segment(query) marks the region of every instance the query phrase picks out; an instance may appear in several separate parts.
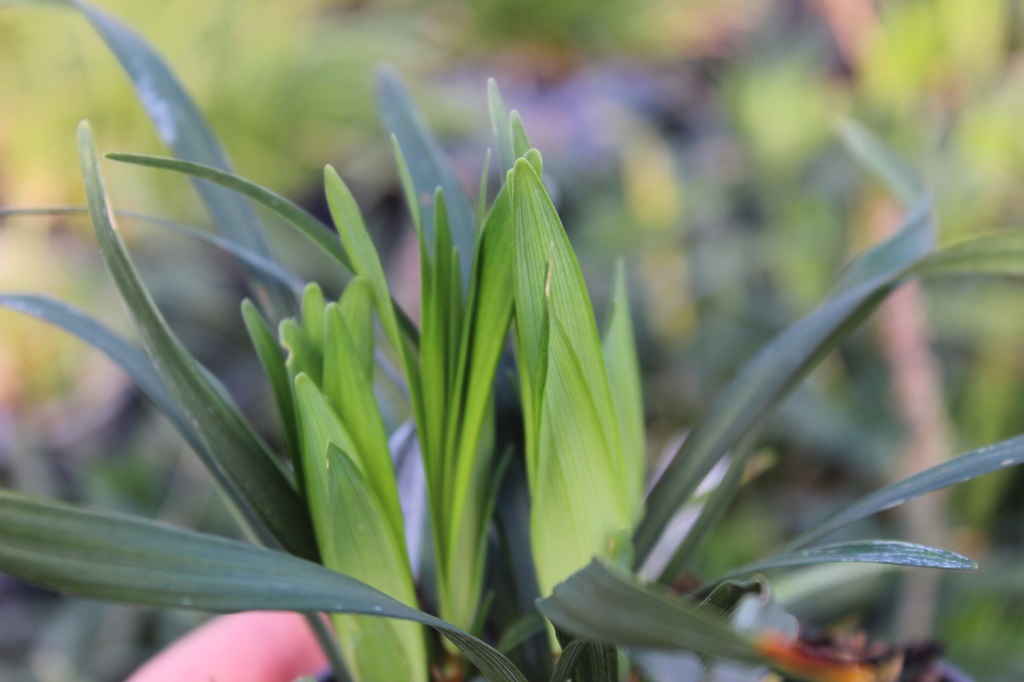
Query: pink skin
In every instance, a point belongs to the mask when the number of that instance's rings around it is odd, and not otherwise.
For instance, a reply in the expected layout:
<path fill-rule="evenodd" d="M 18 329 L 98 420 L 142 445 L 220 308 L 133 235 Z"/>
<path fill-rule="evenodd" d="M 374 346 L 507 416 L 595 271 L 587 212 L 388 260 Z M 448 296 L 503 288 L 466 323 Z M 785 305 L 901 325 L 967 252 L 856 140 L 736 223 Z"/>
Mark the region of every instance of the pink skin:
<path fill-rule="evenodd" d="M 328 664 L 304 618 L 298 614 L 285 612 L 247 612 L 217 617 L 180 639 L 148 662 L 128 678 L 129 682 L 291 682 L 300 676 L 316 674 Z"/>

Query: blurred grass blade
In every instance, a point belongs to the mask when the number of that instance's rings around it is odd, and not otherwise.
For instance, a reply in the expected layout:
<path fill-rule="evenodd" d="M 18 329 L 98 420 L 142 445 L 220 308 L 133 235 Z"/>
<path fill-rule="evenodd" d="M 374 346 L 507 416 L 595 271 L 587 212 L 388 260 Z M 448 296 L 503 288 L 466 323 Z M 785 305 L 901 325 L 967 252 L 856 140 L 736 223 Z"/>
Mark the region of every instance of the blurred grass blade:
<path fill-rule="evenodd" d="M 65 303 L 44 296 L 27 294 L 0 294 L 0 306 L 37 318 L 71 333 L 106 355 L 126 373 L 135 385 L 176 427 L 192 448 L 202 454 L 204 447 L 190 426 L 185 416 L 171 396 L 153 365 L 143 352 L 83 312 Z"/>
<path fill-rule="evenodd" d="M 920 495 L 963 482 L 987 473 L 1024 463 L 1024 435 L 969 452 L 865 496 L 837 510 L 806 530 L 786 546 L 785 551 L 791 551 L 805 546 L 849 524 L 881 511 L 900 505 Z"/>
<path fill-rule="evenodd" d="M 1024 229 L 1018 228 L 980 236 L 949 245 L 932 254 L 914 269 L 915 274 L 924 277 L 943 275 L 972 274 L 991 274 L 1015 276 L 1024 275 Z"/>
<path fill-rule="evenodd" d="M 228 239 L 207 231 L 158 216 L 136 211 L 122 210 L 115 210 L 114 215 L 119 220 L 133 220 L 146 223 L 191 237 L 228 253 L 264 275 L 276 280 L 295 294 L 301 293 L 303 285 L 297 277 L 276 263 Z M 89 209 L 85 206 L 64 206 L 48 208 L 0 208 L 0 218 L 28 216 L 49 216 L 68 215 L 89 217 Z"/>
<path fill-rule="evenodd" d="M 133 84 L 138 99 L 149 116 L 158 135 L 177 157 L 228 170 L 231 165 L 199 110 L 166 64 L 143 38 L 109 14 L 81 0 L 64 0 L 58 3 L 76 9 L 90 22 L 126 71 Z M 269 260 L 273 260 L 258 218 L 250 205 L 241 197 L 217 187 L 196 183 L 196 188 L 220 230 L 233 241 Z M 294 312 L 294 299 L 284 287 L 242 264 L 257 289 L 267 293 L 278 316 Z M 39 4 L 55 4 L 53 0 Z"/>
<path fill-rule="evenodd" d="M 923 200 L 911 209 L 905 220 L 904 227 L 885 241 L 866 251 L 850 264 L 838 279 L 831 294 L 833 298 L 839 295 L 869 284 L 885 276 L 893 277 L 904 274 L 907 267 L 915 263 L 935 248 L 935 235 L 932 223 L 931 207 Z"/>
<path fill-rule="evenodd" d="M 870 131 L 852 120 L 846 119 L 839 125 L 839 135 L 848 152 L 880 177 L 906 207 L 913 206 L 925 192 L 925 185 L 916 171 Z"/>
<path fill-rule="evenodd" d="M 557 627 L 578 637 L 629 647 L 667 649 L 685 649 L 710 656 L 754 661 L 758 658 L 754 645 L 715 618 L 702 613 L 656 586 L 644 586 L 631 577 L 593 560 L 588 566 L 557 586 L 551 596 L 538 602 L 538 609 Z"/>
<path fill-rule="evenodd" d="M 526 682 L 506 657 L 492 647 L 439 619 L 411 608 L 352 578 L 292 556 L 237 541 L 111 513 L 83 509 L 60 503 L 44 501 L 7 491 L 0 491 L 0 571 L 73 595 L 141 605 L 190 608 L 219 612 L 254 610 L 285 610 L 305 612 L 341 612 L 402 619 L 427 624 L 452 641 L 492 682 Z"/>
<path fill-rule="evenodd" d="M 901 541 L 877 540 L 867 540 L 826 545 L 773 555 L 764 560 L 755 562 L 730 571 L 722 576 L 720 580 L 771 570 L 824 563 L 847 562 L 880 563 L 916 567 L 963 570 L 977 568 L 977 564 L 969 558 L 950 551 Z"/>
<path fill-rule="evenodd" d="M 306 557 L 317 556 L 308 514 L 301 499 L 272 454 L 233 406 L 226 401 L 167 325 L 144 286 L 130 259 L 113 222 L 90 129 L 84 122 L 79 129 L 79 150 L 88 201 L 95 231 L 109 271 L 126 305 L 132 313 L 143 344 L 163 379 L 168 391 L 181 408 L 204 447 L 198 454 L 209 456 L 203 460 L 229 496 L 255 528 L 267 540 L 266 531 L 291 552 Z"/>
<path fill-rule="evenodd" d="M 493 78 L 489 78 L 487 83 L 488 93 L 488 105 L 494 134 L 497 141 L 500 169 L 500 175 L 504 184 L 506 172 L 513 168 L 516 157 L 513 146 L 511 129 L 509 125 L 509 113 L 505 105 L 496 82 Z"/>
<path fill-rule="evenodd" d="M 475 235 L 473 212 L 462 186 L 443 151 L 433 137 L 397 73 L 387 68 L 379 70 L 377 81 L 377 96 L 380 115 L 388 131 L 394 134 L 405 159 L 419 201 L 418 209 L 423 225 L 424 238 L 429 245 L 434 241 L 433 199 L 437 188 L 442 187 L 448 206 L 448 212 L 453 242 L 462 254 L 472 254 Z M 470 273 L 470 264 L 467 259 L 461 265 L 461 281 L 465 289 Z"/>
<path fill-rule="evenodd" d="M 636 532 L 635 541 L 638 562 L 642 563 L 676 510 L 688 501 L 711 468 L 743 439 L 753 438 L 789 394 L 815 365 L 881 303 L 906 275 L 907 269 L 926 255 L 931 239 L 924 236 L 932 232 L 931 214 L 923 202 L 909 214 L 902 231 L 865 253 L 863 267 L 852 266 L 845 285 L 819 308 L 781 333 L 746 365 L 685 440 L 680 451 L 648 497 L 646 513 Z M 665 576 L 677 575 L 685 563 L 680 557 L 669 562 Z M 710 496 L 731 495 L 731 491 L 718 487 Z"/>

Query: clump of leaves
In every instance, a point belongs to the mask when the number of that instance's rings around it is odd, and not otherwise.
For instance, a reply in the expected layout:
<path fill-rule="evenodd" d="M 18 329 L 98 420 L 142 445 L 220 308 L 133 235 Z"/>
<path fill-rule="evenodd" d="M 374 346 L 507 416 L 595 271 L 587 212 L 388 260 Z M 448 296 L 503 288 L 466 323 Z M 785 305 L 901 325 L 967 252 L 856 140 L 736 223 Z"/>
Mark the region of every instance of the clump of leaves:
<path fill-rule="evenodd" d="M 87 123 L 78 132 L 90 216 L 104 260 L 137 328 L 141 350 L 65 304 L 33 295 L 0 294 L 0 304 L 42 318 L 79 336 L 113 358 L 167 417 L 212 472 L 256 545 L 0 490 L 0 570 L 72 594 L 133 603 L 209 610 L 287 609 L 306 613 L 330 656 L 338 679 L 427 679 L 429 672 L 454 681 L 475 674 L 490 680 L 617 680 L 627 666 L 652 679 L 759 679 L 769 667 L 803 680 L 894 680 L 901 663 L 834 656 L 797 641 L 797 621 L 774 602 L 765 573 L 826 562 L 868 562 L 947 569 L 971 569 L 973 561 L 950 551 L 891 540 L 820 542 L 840 528 L 917 496 L 1024 461 L 1024 437 L 962 455 L 835 510 L 770 557 L 735 569 L 682 596 L 665 587 L 689 568 L 737 492 L 762 428 L 805 373 L 909 277 L 972 273 L 1024 274 L 1024 232 L 1000 232 L 936 250 L 928 198 L 919 179 L 865 131 L 851 125 L 844 132 L 851 149 L 886 180 L 908 207 L 904 229 L 851 263 L 824 304 L 784 332 L 747 365 L 694 429 L 645 499 L 643 408 L 624 271 L 620 266 L 603 338 L 576 259 L 543 181 L 543 163 L 515 112 L 508 114 L 493 82 L 489 96 L 503 182 L 490 202 L 485 173 L 474 210 L 396 77 L 383 74 L 380 93 L 420 251 L 422 317 L 418 328 L 392 299 L 378 254 L 350 191 L 330 166 L 324 176 L 333 229 L 285 199 L 232 173 L 216 141 L 171 73 L 138 35 L 86 3 L 68 2 L 91 22 L 121 61 L 175 158 L 115 154 L 112 159 L 191 175 L 223 235 L 211 241 L 238 257 L 256 301 L 244 301 L 241 313 L 280 412 L 285 452 L 275 453 L 259 436 L 214 376 L 192 357 L 161 315 L 138 275 L 121 238 Z M 251 205 L 253 200 L 274 212 L 353 275 L 335 301 L 316 284 L 301 286 L 275 262 Z M 512 325 L 525 448 L 497 428 L 494 386 Z M 389 436 L 377 390 L 384 367 L 407 393 L 410 422 Z M 496 531 L 501 549 L 488 560 L 488 539 L 503 482 L 510 498 L 529 499 L 529 527 L 504 519 Z M 393 456 L 412 442 L 422 463 L 423 487 Z M 698 487 L 719 463 L 726 473 L 711 491 L 698 495 Z M 672 530 L 679 511 L 696 511 L 696 521 L 681 535 Z M 524 459 L 526 476 L 504 478 L 509 463 Z M 425 517 L 410 501 L 420 489 L 427 494 Z M 325 629 L 317 612 L 333 614 L 334 632 Z M 441 635 L 446 646 L 434 646 L 424 625 Z"/>

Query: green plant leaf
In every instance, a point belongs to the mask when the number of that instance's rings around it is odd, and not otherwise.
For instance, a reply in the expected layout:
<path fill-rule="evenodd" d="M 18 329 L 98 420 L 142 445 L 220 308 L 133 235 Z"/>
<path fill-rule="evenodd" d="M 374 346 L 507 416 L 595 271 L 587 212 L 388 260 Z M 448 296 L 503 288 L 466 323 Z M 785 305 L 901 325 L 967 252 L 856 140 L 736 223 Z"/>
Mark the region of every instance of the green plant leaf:
<path fill-rule="evenodd" d="M 49 0 L 37 4 L 59 4 L 78 10 L 91 24 L 123 67 L 132 82 L 138 99 L 150 118 L 159 137 L 181 158 L 228 170 L 231 165 L 199 110 L 163 60 L 142 37 L 109 14 L 81 0 Z M 216 187 L 196 183 L 196 188 L 219 229 L 233 241 L 268 260 L 273 260 L 258 218 L 250 205 L 240 197 Z M 242 264 L 243 268 L 258 291 L 266 293 L 279 316 L 294 312 L 294 299 L 289 291 L 277 282 Z"/>
<path fill-rule="evenodd" d="M 582 658 L 586 650 L 593 643 L 583 640 L 573 640 L 566 645 L 563 649 L 554 670 L 551 678 L 551 682 L 563 682 L 571 678 L 573 672 Z"/>
<path fill-rule="evenodd" d="M 338 308 L 351 334 L 356 354 L 356 362 L 361 366 L 367 377 L 373 378 L 375 368 L 374 363 L 375 342 L 372 316 L 373 306 L 373 294 L 369 284 L 363 277 L 355 277 L 346 287 L 338 303 Z"/>
<path fill-rule="evenodd" d="M 498 159 L 503 180 L 506 172 L 513 168 L 516 158 L 513 146 L 511 130 L 509 124 L 509 113 L 505 105 L 496 82 L 493 78 L 489 78 L 487 83 L 488 93 L 488 106 L 494 134 L 497 141 Z"/>
<path fill-rule="evenodd" d="M 614 538 L 632 526 L 640 500 L 629 487 L 629 457 L 623 451 L 603 355 L 590 302 L 577 261 L 556 212 L 532 164 L 520 158 L 511 174 L 516 338 L 526 433 L 526 456 L 533 506 L 530 513 L 533 553 L 542 594 L 548 594 L 555 585 L 598 554 L 605 556 L 620 549 Z"/>
<path fill-rule="evenodd" d="M 9 491 L 0 491 L 0 570 L 18 578 L 81 597 L 152 606 L 190 608 L 218 612 L 267 609 L 307 612 L 343 612 L 409 620 L 426 624 L 453 642 L 492 682 L 526 682 L 506 657 L 490 646 L 443 621 L 405 605 L 352 578 L 307 561 L 242 542 L 106 512 L 88 510 L 61 503 L 40 500 Z"/>
<path fill-rule="evenodd" d="M 352 337 L 364 334 L 371 330 L 351 330 L 337 304 L 329 304 L 325 313 L 326 325 L 325 359 L 323 393 L 330 402 L 352 441 L 351 447 L 344 447 L 342 442 L 335 442 L 358 462 L 389 521 L 391 531 L 396 542 L 404 542 L 404 533 L 394 470 L 388 445 L 388 437 L 374 392 L 372 376 L 367 374 L 359 356 L 359 351 Z M 314 454 L 322 454 L 322 446 L 318 446 Z M 364 323 L 370 325 L 368 318 Z"/>
<path fill-rule="evenodd" d="M 386 336 L 400 359 L 408 386 L 416 424 L 425 424 L 423 400 L 423 386 L 419 367 L 413 356 L 413 352 L 400 333 L 399 317 L 392 303 L 385 275 L 377 251 L 369 234 L 354 198 L 346 185 L 334 169 L 328 165 L 325 170 L 325 190 L 330 211 L 345 249 L 355 268 L 354 272 L 366 280 L 372 292 L 374 306 Z"/>
<path fill-rule="evenodd" d="M 753 644 L 715 618 L 700 612 L 694 607 L 654 586 L 641 585 L 633 577 L 594 561 L 556 587 L 551 596 L 538 602 L 538 608 L 555 626 L 578 637 L 629 647 L 667 649 L 685 649 L 710 656 L 752 661 L 758 658 Z"/>
<path fill-rule="evenodd" d="M 205 448 L 190 426 L 185 416 L 171 396 L 153 365 L 143 352 L 80 310 L 63 302 L 45 296 L 28 294 L 0 294 L 0 306 L 31 316 L 67 331 L 103 353 L 124 370 L 135 385 L 176 427 L 192 448 L 198 453 L 205 452 Z"/>
<path fill-rule="evenodd" d="M 623 452 L 628 456 L 626 474 L 631 477 L 628 486 L 634 499 L 639 499 L 643 493 L 646 458 L 645 451 L 644 414 L 641 381 L 623 262 L 620 260 L 617 265 L 613 289 L 611 315 L 602 343 L 616 417 L 619 424 Z"/>
<path fill-rule="evenodd" d="M 971 559 L 950 551 L 901 541 L 879 540 L 865 540 L 826 545 L 777 554 L 762 560 L 731 570 L 719 579 L 724 579 L 778 569 L 823 563 L 846 562 L 881 563 L 905 566 L 960 570 L 977 568 L 977 564 Z"/>
<path fill-rule="evenodd" d="M 230 498 L 254 527 L 268 541 L 267 534 L 293 553 L 306 557 L 317 557 L 308 515 L 301 499 L 270 451 L 204 373 L 167 325 L 145 288 L 129 257 L 113 221 L 90 129 L 84 122 L 79 129 L 79 151 L 93 225 L 109 271 L 136 324 L 141 340 L 170 394 L 178 404 L 204 447 L 198 454 L 209 456 L 203 460 Z"/>
<path fill-rule="evenodd" d="M 504 629 L 500 639 L 497 644 L 497 648 L 504 653 L 511 652 L 536 635 L 544 633 L 547 627 L 547 622 L 541 614 L 534 611 L 524 615 L 509 627 Z"/>
<path fill-rule="evenodd" d="M 332 257 L 348 271 L 353 271 L 353 267 L 338 237 L 333 230 L 297 204 L 274 192 L 240 176 L 212 165 L 167 157 L 127 153 L 108 153 L 105 158 L 140 166 L 177 172 L 224 187 L 257 202 L 273 212 Z"/>
<path fill-rule="evenodd" d="M 646 512 L 634 536 L 638 562 L 642 562 L 654 546 L 662 531 L 677 509 L 687 502 L 715 463 L 742 441 L 753 440 L 782 402 L 812 368 L 868 315 L 906 276 L 909 268 L 925 256 L 931 242 L 927 236 L 932 230 L 931 215 L 922 201 L 909 215 L 902 230 L 863 255 L 865 265 L 852 267 L 834 296 L 813 312 L 781 333 L 744 367 L 689 435 L 671 464 L 648 497 Z M 670 561 L 663 574 L 666 580 L 678 574 L 692 557 L 702 537 L 688 540 L 685 556 L 678 554 Z M 741 477 L 735 476 L 733 486 L 719 486 L 710 494 L 708 504 L 714 508 L 714 499 L 733 495 Z M 743 457 L 735 457 L 731 466 L 744 466 Z M 704 531 L 710 530 L 711 524 L 705 524 Z"/>
<path fill-rule="evenodd" d="M 392 519 L 361 467 L 333 443 L 328 443 L 326 455 L 328 487 L 327 518 L 334 521 L 321 535 L 321 549 L 326 566 L 362 581 L 410 606 L 416 603 L 416 596 L 402 528 L 395 536 Z M 388 679 L 426 682 L 427 660 L 424 637 L 421 627 L 412 622 L 368 621 L 364 617 L 343 615 L 334 618 L 346 660 L 360 671 L 357 678 L 368 681 Z"/>
<path fill-rule="evenodd" d="M 429 245 L 434 239 L 433 201 L 436 188 L 441 187 L 448 204 L 448 214 L 453 242 L 461 253 L 472 254 L 475 235 L 472 209 L 459 180 L 439 145 L 430 132 L 420 112 L 410 97 L 398 74 L 390 69 L 381 69 L 378 74 L 377 85 L 378 108 L 386 129 L 394 135 L 408 164 L 408 170 L 414 186 L 425 239 Z M 470 275 L 470 265 L 467 261 L 461 268 L 461 280 L 465 285 Z"/>
<path fill-rule="evenodd" d="M 984 474 L 1024 463 L 1024 435 L 971 451 L 867 495 L 838 509 L 812 525 L 787 545 L 783 551 L 788 552 L 801 548 L 849 524 L 881 511 L 900 505 L 918 496 L 966 481 Z"/>
<path fill-rule="evenodd" d="M 852 120 L 847 119 L 841 122 L 839 129 L 840 138 L 851 155 L 878 175 L 905 206 L 913 206 L 926 191 L 925 185 L 916 171 L 870 131 Z"/>
<path fill-rule="evenodd" d="M 517 158 L 526 156 L 528 152 L 532 149 L 522 120 L 518 111 L 513 110 L 508 117 L 511 133 L 513 152 Z M 538 174 L 541 175 L 541 170 L 534 167 Z"/>
<path fill-rule="evenodd" d="M 344 246 L 336 233 L 328 226 L 310 214 L 303 208 L 270 190 L 237 175 L 203 164 L 165 157 L 124 153 L 111 153 L 106 156 L 112 160 L 143 166 L 174 171 L 215 183 L 239 193 L 256 201 L 276 214 L 350 272 L 358 274 Z M 418 333 L 415 326 L 397 303 L 391 301 L 398 327 L 414 345 L 418 343 Z"/>
<path fill-rule="evenodd" d="M 291 382 L 285 363 L 285 356 L 273 332 L 254 304 L 246 298 L 241 307 L 242 317 L 251 341 L 271 387 L 282 423 L 285 442 L 300 491 L 303 496 L 305 484 L 299 447 L 298 433 Z"/>
<path fill-rule="evenodd" d="M 210 245 L 231 255 L 267 277 L 275 280 L 295 294 L 300 294 L 304 286 L 298 278 L 277 264 L 229 239 L 217 235 L 208 231 L 143 212 L 123 210 L 114 210 L 114 217 L 119 220 L 133 220 L 154 225 L 164 229 L 186 235 Z M 64 206 L 48 208 L 8 208 L 0 207 L 0 218 L 30 216 L 62 216 L 67 215 L 89 217 L 89 210 L 87 206 Z"/>
<path fill-rule="evenodd" d="M 921 277 L 987 274 L 1018 276 L 1024 275 L 1024 229 L 1018 228 L 972 238 L 946 246 L 928 257 L 914 268 L 914 272 Z"/>
<path fill-rule="evenodd" d="M 618 669 L 618 653 L 614 646 L 594 641 L 574 639 L 562 631 L 556 632 L 562 651 L 551 677 L 551 682 L 562 682 L 571 678 L 593 682 L 617 682 L 619 678 Z"/>

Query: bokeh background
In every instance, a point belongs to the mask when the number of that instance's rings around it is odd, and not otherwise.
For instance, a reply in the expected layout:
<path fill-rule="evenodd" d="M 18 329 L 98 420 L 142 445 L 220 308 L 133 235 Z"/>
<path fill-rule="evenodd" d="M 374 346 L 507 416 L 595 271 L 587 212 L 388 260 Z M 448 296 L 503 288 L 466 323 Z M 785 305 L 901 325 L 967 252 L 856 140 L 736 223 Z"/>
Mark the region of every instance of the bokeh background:
<path fill-rule="evenodd" d="M 485 148 L 492 145 L 484 82 L 493 75 L 544 155 L 546 173 L 601 312 L 615 258 L 627 259 L 643 365 L 652 461 L 698 417 L 757 348 L 817 304 L 850 256 L 896 228 L 900 207 L 844 150 L 835 131 L 845 117 L 866 125 L 918 167 L 932 187 L 942 242 L 1024 223 L 1024 3 L 1019 0 L 294 0 L 181 0 L 166 3 L 96 0 L 146 37 L 166 59 L 204 111 L 239 172 L 322 213 L 321 172 L 331 162 L 353 187 L 398 280 L 409 282 L 407 233 L 391 152 L 374 103 L 374 73 L 385 62 L 402 74 L 469 186 L 480 175 Z M 765 438 L 762 474 L 749 484 L 702 561 L 703 573 L 762 555 L 829 506 L 949 456 L 1024 431 L 1024 287 L 1019 282 L 964 278 L 908 290 L 841 346 L 786 404 Z M 0 484 L 229 534 L 234 528 L 198 461 L 105 358 L 61 332 L 0 310 Z M 983 566 L 971 575 L 928 577 L 897 572 L 843 572 L 812 599 L 803 598 L 812 576 L 779 582 L 794 611 L 823 627 L 862 629 L 879 641 L 940 640 L 951 660 L 980 680 L 1024 678 L 1024 475 L 1008 470 L 874 520 L 876 533 L 936 543 L 967 553 Z M 79 119 L 92 121 L 101 150 L 166 154 L 116 61 L 79 15 L 59 8 L 0 3 L 0 205 L 12 208 L 84 204 L 74 138 Z M 196 613 L 141 610 L 60 598 L 0 576 L 0 680 L 49 682 L 117 680 L 151 652 L 201 619 Z M 130 245 L 161 306 L 191 349 L 220 375 L 253 416 L 266 414 L 265 390 L 240 327 L 238 270 L 222 253 L 149 225 L 127 223 Z M 0 220 L 0 290 L 46 292 L 80 306 L 117 329 L 130 332 L 83 218 L 43 216 Z M 174 176 L 107 163 L 105 169 L 115 204 L 202 227 L 209 222 L 188 183 Z M 324 261 L 270 226 L 282 259 L 302 276 L 338 281 Z"/>

